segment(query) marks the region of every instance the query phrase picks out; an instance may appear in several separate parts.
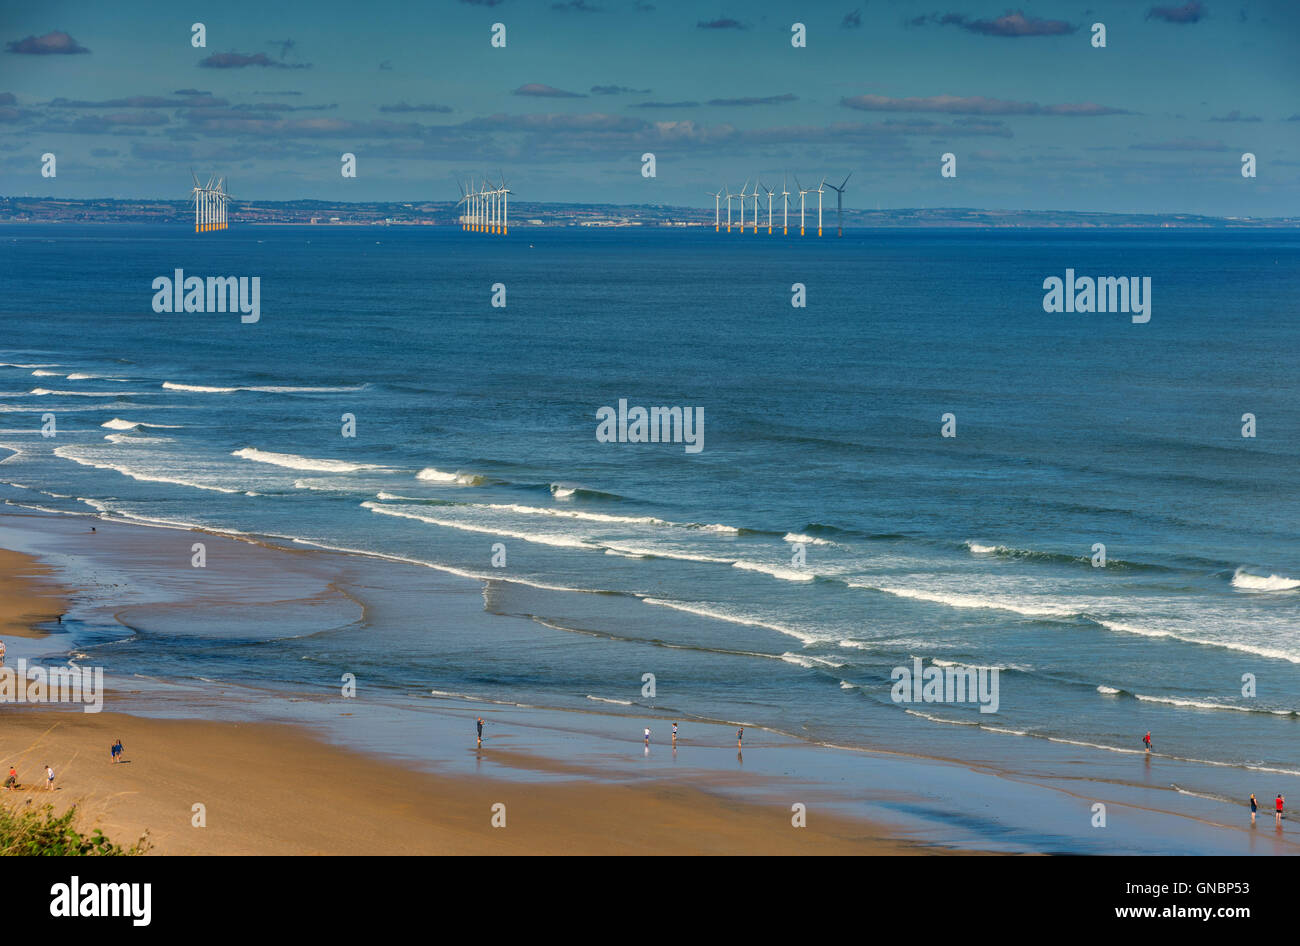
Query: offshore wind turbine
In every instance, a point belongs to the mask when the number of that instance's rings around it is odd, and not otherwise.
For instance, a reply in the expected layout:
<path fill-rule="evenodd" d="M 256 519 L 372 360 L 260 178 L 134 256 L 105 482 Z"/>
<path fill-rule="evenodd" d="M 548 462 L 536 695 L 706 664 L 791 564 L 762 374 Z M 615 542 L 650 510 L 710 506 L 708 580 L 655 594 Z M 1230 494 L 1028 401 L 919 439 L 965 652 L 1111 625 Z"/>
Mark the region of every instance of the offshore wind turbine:
<path fill-rule="evenodd" d="M 500 192 L 502 196 L 502 231 L 503 235 L 508 235 L 508 195 L 510 191 L 504 177 L 503 172 L 499 172 L 501 176 Z"/>
<path fill-rule="evenodd" d="M 796 176 L 795 180 L 800 199 L 800 235 L 805 236 L 805 195 L 812 191 L 809 189 L 803 189 Z"/>
<path fill-rule="evenodd" d="M 192 191 L 192 198 L 195 208 L 195 233 L 201 232 L 201 210 L 202 188 L 192 169 L 193 186 Z"/>
<path fill-rule="evenodd" d="M 818 218 L 818 236 L 822 237 L 822 195 L 824 194 L 825 176 L 823 178 L 816 192 L 819 194 Z"/>
<path fill-rule="evenodd" d="M 837 237 L 842 238 L 842 201 L 843 193 L 852 172 L 849 172 L 840 186 L 829 185 L 837 194 L 838 228 Z"/>
<path fill-rule="evenodd" d="M 748 195 L 745 192 L 748 185 L 748 179 L 746 179 L 745 183 L 742 187 L 742 190 L 739 195 L 740 203 L 740 232 L 743 236 L 744 228 L 744 219 L 745 201 Z"/>
<path fill-rule="evenodd" d="M 782 193 L 783 199 L 783 235 L 788 235 L 788 202 L 789 193 L 786 189 L 787 185 L 786 176 L 783 172 L 783 189 Z"/>
<path fill-rule="evenodd" d="M 757 235 L 758 231 L 759 217 L 759 190 L 762 185 L 760 181 L 756 177 L 755 188 L 753 193 L 754 203 L 753 234 Z"/>
<path fill-rule="evenodd" d="M 730 233 L 732 226 L 732 201 L 735 196 L 729 191 L 729 187 L 724 184 L 724 189 L 726 190 L 725 197 L 728 204 L 728 209 L 727 232 Z"/>
<path fill-rule="evenodd" d="M 486 231 L 491 234 L 497 233 L 497 193 L 495 189 L 490 186 L 489 179 L 485 172 L 483 186 L 485 190 L 487 205 L 487 226 Z"/>
<path fill-rule="evenodd" d="M 216 212 L 216 229 L 223 230 L 227 228 L 227 208 L 228 196 L 226 192 L 226 178 L 218 178 L 215 195 L 217 203 Z"/>
<path fill-rule="evenodd" d="M 768 217 L 767 232 L 770 236 L 772 232 L 772 204 L 773 190 L 765 185 L 764 186 L 764 190 L 766 191 L 768 199 Z"/>
<path fill-rule="evenodd" d="M 723 192 L 721 188 L 718 192 L 709 194 L 715 197 L 715 233 L 720 231 L 720 202 Z"/>

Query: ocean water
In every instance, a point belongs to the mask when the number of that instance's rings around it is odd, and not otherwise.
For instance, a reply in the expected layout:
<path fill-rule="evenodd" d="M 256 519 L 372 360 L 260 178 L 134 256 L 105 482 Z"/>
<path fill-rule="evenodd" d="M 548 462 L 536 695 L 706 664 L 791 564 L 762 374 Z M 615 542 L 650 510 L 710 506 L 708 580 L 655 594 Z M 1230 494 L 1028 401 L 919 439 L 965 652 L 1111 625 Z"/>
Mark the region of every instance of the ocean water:
<path fill-rule="evenodd" d="M 471 634 L 420 633 L 420 612 L 292 612 L 290 628 L 257 630 L 258 614 L 233 609 L 185 632 L 123 627 L 123 646 L 88 651 L 112 671 L 170 678 L 250 679 L 304 689 L 334 687 L 339 652 L 394 700 L 431 690 L 540 706 L 634 714 L 646 708 L 641 674 L 655 673 L 657 709 L 763 727 L 831 746 L 879 746 L 1051 775 L 1067 764 L 1107 780 L 1143 783 L 1141 735 L 1152 730 L 1157 756 L 1184 761 L 1182 788 L 1225 799 L 1285 790 L 1300 773 L 1300 311 L 1300 234 L 1289 231 L 851 231 L 840 241 L 656 230 L 520 230 L 502 239 L 437 228 L 247 228 L 197 238 L 175 227 L 31 225 L 1 227 L 0 499 L 12 504 L 269 537 L 280 545 L 359 551 L 478 578 L 486 613 L 523 619 L 537 632 L 477 646 Z M 151 281 L 180 268 L 187 274 L 261 277 L 261 321 L 247 325 L 233 313 L 153 313 Z M 890 672 L 914 661 L 1000 668 L 998 713 L 969 704 L 895 704 Z M 1044 278 L 1077 274 L 1151 276 L 1151 322 L 1134 325 L 1126 314 L 1044 313 Z M 627 403 L 703 408 L 703 446 L 597 442 L 597 409 Z M 791 307 L 791 284 L 806 285 L 807 307 Z M 44 413 L 56 414 L 57 437 L 39 436 Z M 943 414 L 956 415 L 956 437 L 940 436 Z M 355 415 L 356 437 L 341 436 L 343 414 Z M 1257 437 L 1241 436 L 1245 413 L 1256 417 Z M 505 284 L 506 307 L 490 305 L 496 283 Z M 1094 544 L 1105 544 L 1106 567 L 1093 567 Z"/>

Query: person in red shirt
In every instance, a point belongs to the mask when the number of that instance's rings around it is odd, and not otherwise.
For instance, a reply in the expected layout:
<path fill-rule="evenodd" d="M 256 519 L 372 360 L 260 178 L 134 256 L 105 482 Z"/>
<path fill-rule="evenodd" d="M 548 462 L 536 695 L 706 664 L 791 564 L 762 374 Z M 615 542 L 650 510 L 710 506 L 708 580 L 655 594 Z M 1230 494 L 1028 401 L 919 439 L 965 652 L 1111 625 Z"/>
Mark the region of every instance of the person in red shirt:
<path fill-rule="evenodd" d="M 1145 735 L 1143 739 L 1144 744 L 1147 752 L 1150 752 L 1151 746 L 1151 735 L 1149 730 Z"/>
<path fill-rule="evenodd" d="M 1275 821 L 1280 823 L 1283 815 L 1284 805 L 1284 799 L 1282 795 L 1278 793 L 1275 804 Z"/>

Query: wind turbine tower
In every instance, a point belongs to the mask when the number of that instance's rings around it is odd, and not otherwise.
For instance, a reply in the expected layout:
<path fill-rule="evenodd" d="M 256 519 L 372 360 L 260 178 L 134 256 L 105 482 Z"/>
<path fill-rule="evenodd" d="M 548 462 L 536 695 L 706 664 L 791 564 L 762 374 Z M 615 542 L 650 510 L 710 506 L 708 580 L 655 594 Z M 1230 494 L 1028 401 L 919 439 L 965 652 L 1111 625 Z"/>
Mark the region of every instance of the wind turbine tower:
<path fill-rule="evenodd" d="M 796 176 L 796 185 L 800 199 L 800 235 L 805 236 L 805 195 L 812 191 L 809 189 L 803 189 Z"/>
<path fill-rule="evenodd" d="M 842 201 L 843 193 L 852 172 L 850 172 L 845 178 L 840 186 L 829 185 L 837 194 L 838 228 L 837 237 L 842 238 Z"/>
<path fill-rule="evenodd" d="M 718 192 L 709 194 L 715 197 L 715 233 L 720 232 L 720 202 L 723 192 L 721 188 Z"/>
<path fill-rule="evenodd" d="M 501 179 L 500 192 L 502 196 L 502 231 L 503 235 L 508 235 L 508 195 L 510 191 L 504 177 L 503 171 L 501 174 Z"/>
<path fill-rule="evenodd" d="M 825 176 L 823 178 L 816 192 L 819 194 L 818 218 L 818 237 L 822 237 L 822 195 L 824 194 Z"/>
<path fill-rule="evenodd" d="M 786 177 L 783 173 L 783 235 L 788 235 L 788 202 L 789 193 L 787 189 Z"/>

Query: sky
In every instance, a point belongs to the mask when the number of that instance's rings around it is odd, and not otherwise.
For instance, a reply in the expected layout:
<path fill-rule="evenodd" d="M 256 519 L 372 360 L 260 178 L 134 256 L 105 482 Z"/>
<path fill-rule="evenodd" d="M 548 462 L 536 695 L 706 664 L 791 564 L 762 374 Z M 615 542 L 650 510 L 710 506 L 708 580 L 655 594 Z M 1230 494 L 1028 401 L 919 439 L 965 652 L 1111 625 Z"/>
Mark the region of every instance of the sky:
<path fill-rule="evenodd" d="M 956 207 L 1266 216 L 1300 216 L 1300 0 L 1035 0 L 1007 5 L 1001 0 L 700 0 L 338 0 L 182 3 L 171 0 L 53 0 L 21 6 L 6 0 L 0 22 L 0 195 L 185 199 L 192 173 L 225 176 L 236 199 L 456 200 L 458 180 L 504 174 L 515 200 L 712 206 L 712 192 L 759 177 L 779 193 L 784 173 L 809 184 L 852 174 L 844 205 L 861 208 Z M 339 173 L 344 152 L 356 155 L 356 178 Z M 40 175 L 44 153 L 56 154 L 57 177 Z M 1256 155 L 1257 177 L 1241 176 L 1244 152 Z M 956 177 L 940 175 L 945 152 L 956 156 Z M 1093 23 L 1105 24 L 1106 47 L 1093 46 Z M 205 25 L 206 47 L 191 44 L 194 23 Z M 795 23 L 805 25 L 806 46 L 791 45 Z M 641 174 L 645 153 L 655 154 L 655 177 Z M 505 25 L 505 47 L 492 46 L 494 24 Z"/>

